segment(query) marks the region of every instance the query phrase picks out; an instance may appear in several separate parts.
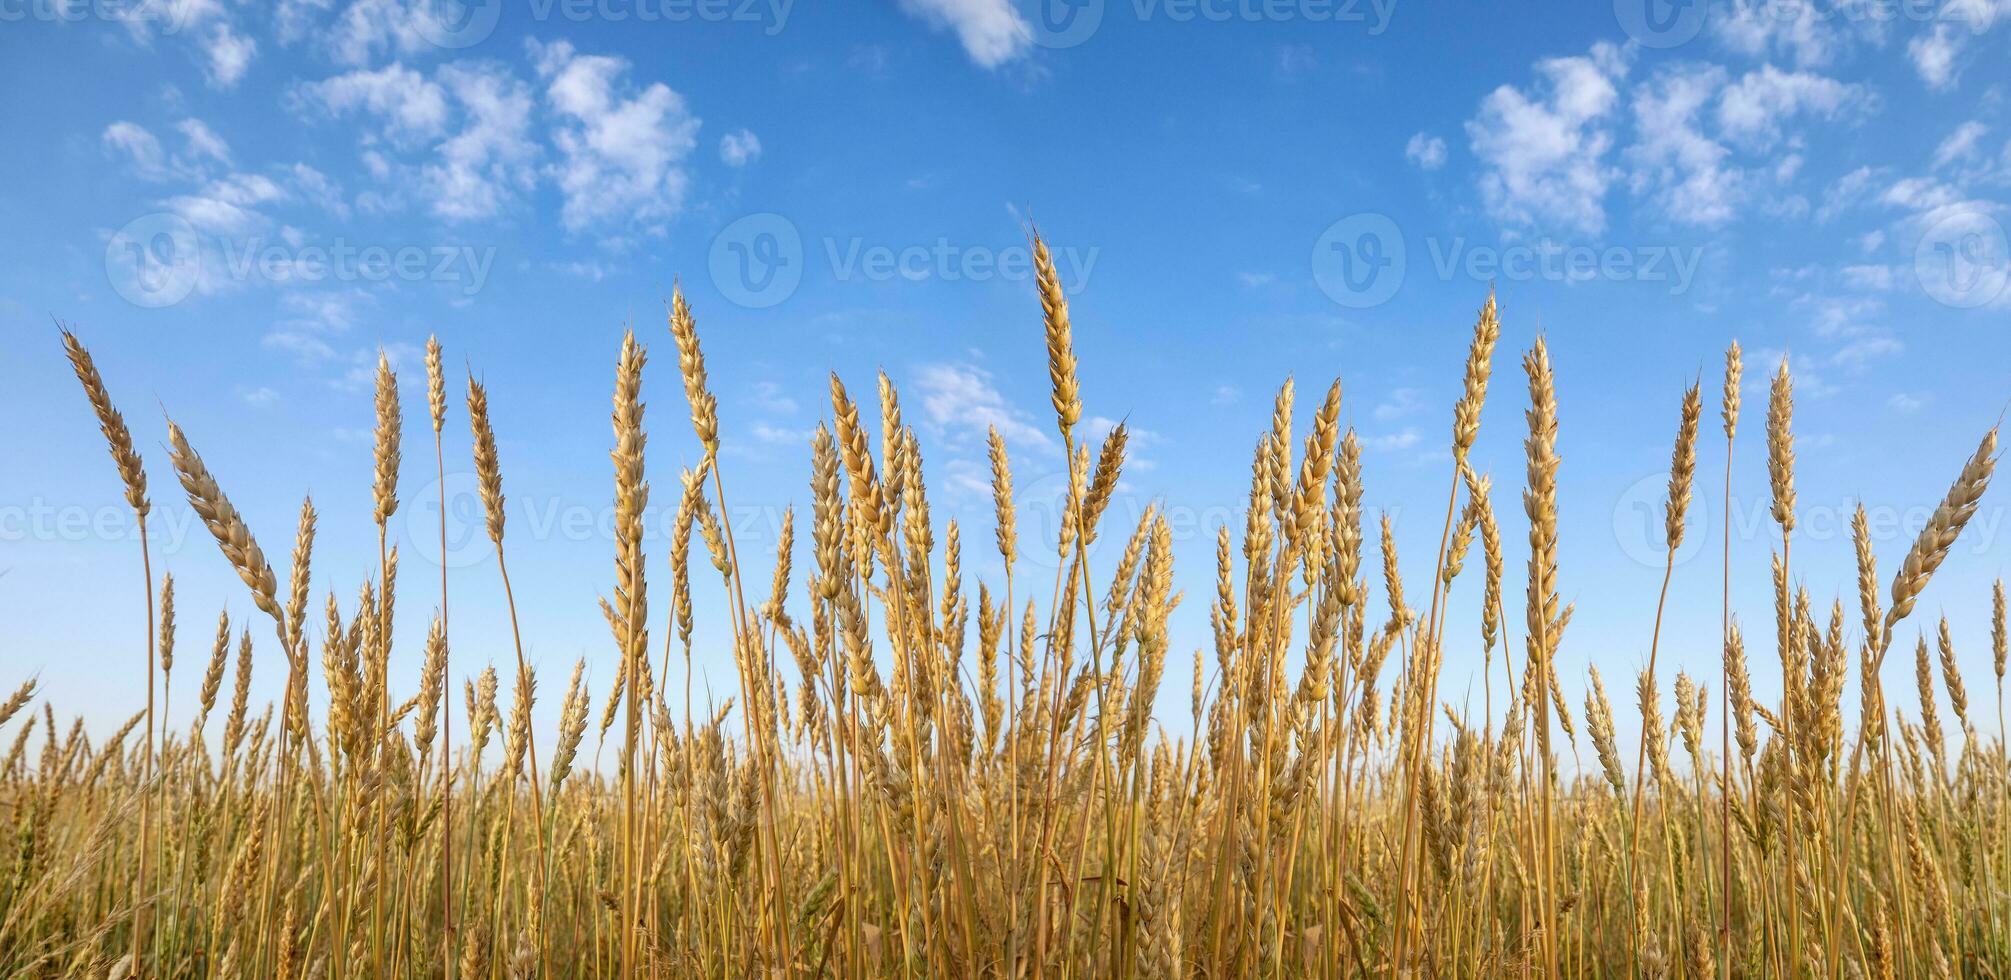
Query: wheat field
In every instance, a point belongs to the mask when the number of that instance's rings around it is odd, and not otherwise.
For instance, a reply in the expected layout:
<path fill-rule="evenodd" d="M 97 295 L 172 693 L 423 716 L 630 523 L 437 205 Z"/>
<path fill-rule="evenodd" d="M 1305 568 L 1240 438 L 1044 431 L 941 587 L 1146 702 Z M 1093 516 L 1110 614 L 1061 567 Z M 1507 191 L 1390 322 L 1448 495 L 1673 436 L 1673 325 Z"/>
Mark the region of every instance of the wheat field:
<path fill-rule="evenodd" d="M 1793 382 L 1784 363 L 1747 407 L 1739 347 L 1727 351 L 1721 390 L 1682 392 L 1665 507 L 1663 601 L 1694 496 L 1732 494 L 1732 451 L 1764 440 L 1777 549 L 1771 570 L 1737 574 L 1773 584 L 1774 620 L 1740 625 L 1725 585 L 1723 668 L 1715 678 L 1658 670 L 1661 605 L 1638 677 L 1589 675 L 1583 702 L 1565 701 L 1555 665 L 1573 610 L 1560 599 L 1558 417 L 1550 351 L 1537 339 L 1487 434 L 1521 441 L 1528 466 L 1501 486 L 1468 465 L 1492 382 L 1500 323 L 1492 294 L 1478 313 L 1453 422 L 1437 553 L 1402 555 L 1364 508 L 1361 444 L 1340 426 L 1340 382 L 1320 393 L 1306 432 L 1288 383 L 1253 454 L 1246 515 L 1218 532 L 1214 569 L 1175 571 L 1166 515 L 1150 508 L 1134 528 L 1102 521 L 1126 461 L 1127 429 L 1088 443 L 1068 308 L 1045 242 L 1033 247 L 1055 422 L 1072 474 L 1058 541 L 1020 537 L 1005 441 L 991 434 L 994 527 L 932 521 L 919 443 L 885 374 L 877 380 L 877 423 L 836 375 L 810 453 L 809 558 L 796 568 L 793 521 L 773 557 L 736 550 L 716 411 L 692 310 L 675 295 L 667 322 L 700 463 L 673 482 L 645 462 L 644 344 L 631 332 L 619 349 L 613 388 L 614 587 L 603 601 L 611 691 L 589 692 L 573 665 L 555 731 L 533 731 L 531 707 L 559 678 L 535 678 L 522 652 L 476 675 L 454 656 L 447 617 L 434 611 L 419 676 L 391 676 L 393 606 L 440 609 L 447 577 L 403 579 L 386 539 L 404 450 L 445 472 L 443 431 L 466 424 L 513 632 L 502 466 L 482 384 L 449 382 L 434 341 L 416 441 L 389 363 L 377 367 L 373 528 L 379 569 L 350 600 L 314 599 L 315 506 L 304 501 L 288 558 L 278 570 L 184 430 L 169 422 L 167 462 L 256 608 L 217 620 L 174 606 L 173 579 L 143 547 L 152 490 L 135 442 L 82 341 L 62 336 L 141 530 L 150 640 L 125 656 L 148 671 L 148 699 L 117 731 L 93 737 L 17 676 L 0 706 L 0 977 L 176 978 L 883 977 L 1983 977 L 2011 975 L 2011 767 L 1958 670 L 1948 623 L 1923 624 L 1915 603 L 1979 505 L 1996 463 L 1996 430 L 1984 434 L 1916 541 L 1881 574 L 1862 508 L 1855 519 L 1857 608 L 1818 608 L 1796 578 Z M 688 669 L 697 617 L 724 624 L 740 684 L 723 704 L 693 708 Z M 2007 648 L 2005 592 L 1938 598 L 1963 616 L 1991 617 L 1999 732 Z M 1448 647 L 1482 664 L 1484 710 L 1446 704 L 1438 687 Z M 1182 601 L 1208 604 L 1213 650 L 1169 651 L 1168 615 Z M 1885 692 L 1878 679 L 1903 625 L 1939 641 L 1912 644 L 1917 690 Z M 653 483 L 676 500 L 667 542 L 642 531 Z M 966 582 L 964 548 L 997 549 L 1002 579 Z M 1190 683 L 1191 718 L 1154 718 L 1160 688 Z M 286 678 L 281 704 L 249 704 L 252 672 Z M 1640 720 L 1636 745 L 1618 739 L 1609 682 Z M 719 576 L 727 602 L 694 609 L 692 577 Z M 1511 580 L 1501 539 L 1527 533 L 1529 563 Z M 1481 596 L 1479 621 L 1450 621 L 1453 588 Z M 1685 573 L 1731 581 L 1729 526 L 1723 556 Z M 1755 699 L 1751 675 L 1779 671 L 1781 701 Z M 1087 558 L 1096 537 L 1127 543 L 1101 566 Z M 186 727 L 166 723 L 168 698 L 198 706 Z"/>

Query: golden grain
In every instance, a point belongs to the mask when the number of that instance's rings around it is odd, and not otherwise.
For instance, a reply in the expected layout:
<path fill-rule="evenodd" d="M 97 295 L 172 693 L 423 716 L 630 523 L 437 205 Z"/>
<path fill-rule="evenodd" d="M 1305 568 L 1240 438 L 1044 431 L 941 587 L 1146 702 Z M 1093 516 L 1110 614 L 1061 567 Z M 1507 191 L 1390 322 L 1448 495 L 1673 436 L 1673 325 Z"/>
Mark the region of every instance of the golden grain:
<path fill-rule="evenodd" d="M 1781 674 L 1750 665 L 1727 597 L 1723 636 L 1724 738 L 1706 741 L 1707 690 L 1678 670 L 1667 724 L 1657 674 L 1661 603 L 1633 698 L 1642 742 L 1630 773 L 1598 666 L 1630 654 L 1566 641 L 1557 380 L 1544 337 L 1528 351 L 1524 505 L 1529 549 L 1520 656 L 1504 614 L 1504 535 L 1475 452 L 1501 317 L 1491 292 L 1475 326 L 1450 434 L 1454 467 L 1438 563 L 1406 583 L 1395 502 L 1375 500 L 1386 614 L 1369 610 L 1363 450 L 1330 384 L 1295 448 L 1295 384 L 1282 387 L 1255 446 L 1246 512 L 1211 529 L 1187 527 L 1171 500 L 1123 516 L 1124 543 L 1091 553 L 1104 518 L 1120 519 L 1123 464 L 1141 436 L 1125 421 L 1088 446 L 1070 311 L 1045 242 L 1034 236 L 1036 286 L 1061 454 L 1010 461 L 1000 431 L 985 438 L 997 564 L 964 553 L 968 503 L 938 522 L 917 429 L 904 423 L 893 377 L 878 376 L 879 454 L 841 380 L 810 442 L 810 529 L 799 584 L 793 509 L 774 517 L 758 605 L 740 599 L 755 556 L 724 496 L 719 418 L 690 308 L 675 290 L 667 311 L 694 431 L 668 530 L 669 600 L 661 668 L 649 659 L 643 347 L 623 336 L 613 396 L 613 585 L 601 609 L 612 634 L 586 637 L 558 707 L 547 777 L 538 777 L 536 686 L 502 559 L 505 499 L 487 389 L 467 382 L 473 460 L 517 656 L 508 710 L 494 666 L 469 679 L 451 674 L 444 605 L 415 654 L 393 654 L 398 552 L 386 540 L 348 615 L 331 594 L 317 628 L 322 691 L 309 693 L 307 607 L 320 514 L 304 500 L 284 593 L 243 519 L 178 426 L 167 426 L 173 464 L 191 505 L 268 617 L 288 666 L 277 711 L 252 704 L 252 633 L 238 631 L 236 681 L 215 754 L 202 736 L 227 669 L 234 624 L 222 614 L 187 735 L 138 747 L 144 712 L 103 738 L 29 714 L 0 765 L 0 971 L 8 975 L 267 976 L 657 977 L 662 976 L 1131 978 L 1546 975 L 1825 976 L 1978 971 L 2005 945 L 2001 893 L 2011 873 L 2006 755 L 1987 746 L 1954 643 L 1973 615 L 1957 598 L 1914 651 L 1917 710 L 1891 711 L 1876 675 L 1886 647 L 1977 510 L 1995 466 L 1995 432 L 1986 436 L 1880 596 L 1869 517 L 1852 518 L 1859 614 L 1821 619 L 1784 548 L 1796 523 L 1790 374 L 1776 371 L 1768 404 L 1768 492 L 1783 538 L 1772 572 Z M 1193 651 L 1189 737 L 1156 711 L 1183 597 L 1174 561 L 1186 535 L 1211 533 L 1216 560 L 1206 610 L 1215 655 Z M 1682 395 L 1664 514 L 1667 581 L 1691 517 L 1702 406 L 1696 383 Z M 395 376 L 379 357 L 372 504 L 377 531 L 396 511 L 400 424 Z M 141 515 L 145 475 L 87 353 L 66 333 L 65 346 Z M 1069 486 L 1041 542 L 1014 488 L 1013 461 Z M 604 670 L 601 739 L 625 719 L 613 765 L 582 755 L 594 672 Z M 172 683 L 176 582 L 165 578 L 150 622 L 163 678 Z M 426 400 L 437 443 L 446 416 L 440 345 L 428 339 Z M 1728 350 L 1721 413 L 1728 441 L 1738 426 L 1742 354 Z M 1993 673 L 2002 687 L 2008 641 L 2001 584 L 1989 608 Z M 1855 643 L 1863 708 L 1852 740 L 1840 712 Z M 1582 647 L 1585 761 L 1564 686 Z M 1448 598 L 1478 540 L 1484 580 L 1472 601 Z M 151 810 L 162 818 L 157 847 L 113 844 Z M 0 704 L 0 726 L 27 711 L 40 689 L 31 677 Z M 463 689 L 469 738 L 443 739 L 452 687 Z M 705 653 L 732 658 L 739 684 L 706 684 Z M 1057 561 L 1032 598 L 1026 548 Z M 1944 692 L 1962 730 L 1951 754 L 1937 712 Z M 694 533 L 720 582 L 690 580 Z"/>

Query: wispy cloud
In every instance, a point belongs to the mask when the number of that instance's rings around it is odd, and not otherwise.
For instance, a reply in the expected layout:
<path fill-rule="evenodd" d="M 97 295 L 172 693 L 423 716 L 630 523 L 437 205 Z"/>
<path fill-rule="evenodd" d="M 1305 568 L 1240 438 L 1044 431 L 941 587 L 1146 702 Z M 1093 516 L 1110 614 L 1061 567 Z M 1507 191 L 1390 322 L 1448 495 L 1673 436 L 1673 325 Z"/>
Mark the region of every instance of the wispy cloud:
<path fill-rule="evenodd" d="M 972 62 L 990 70 L 1023 55 L 1029 47 L 1031 34 L 1027 25 L 1009 0 L 900 0 L 899 8 L 935 29 L 953 31 Z"/>
<path fill-rule="evenodd" d="M 920 392 L 926 421 L 940 433 L 965 441 L 984 440 L 989 428 L 995 427 L 1007 441 L 1045 449 L 1053 449 L 1054 443 L 1044 429 L 1034 423 L 1030 415 L 1009 403 L 996 386 L 990 372 L 970 363 L 939 363 L 923 365 L 919 370 L 916 386 Z"/>

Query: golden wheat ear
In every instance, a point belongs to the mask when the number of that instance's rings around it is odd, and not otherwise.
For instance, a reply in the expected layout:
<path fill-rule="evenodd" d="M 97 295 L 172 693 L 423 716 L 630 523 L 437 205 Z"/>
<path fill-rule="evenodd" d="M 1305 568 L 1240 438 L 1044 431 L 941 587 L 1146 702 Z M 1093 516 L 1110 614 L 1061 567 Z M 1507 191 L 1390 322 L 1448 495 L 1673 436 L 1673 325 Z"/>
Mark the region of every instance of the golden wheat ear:
<path fill-rule="evenodd" d="M 201 457 L 190 445 L 181 427 L 170 420 L 168 424 L 171 447 L 171 460 L 192 508 L 211 532 L 224 556 L 252 592 L 255 604 L 279 625 L 283 634 L 286 628 L 285 612 L 278 603 L 276 577 L 247 525 L 208 469 Z"/>
<path fill-rule="evenodd" d="M 1994 472 L 1998 430 L 1995 426 L 1987 432 L 1918 536 L 1891 584 L 1891 602 L 1883 623 L 1884 641 L 1889 644 L 1891 628 L 1910 613 L 1917 598 L 1975 512 Z"/>
<path fill-rule="evenodd" d="M 4 726 L 10 719 L 32 701 L 37 687 L 37 679 L 32 677 L 20 685 L 4 702 L 0 702 L 0 726 Z"/>
<path fill-rule="evenodd" d="M 131 434 L 122 415 L 114 406 L 101 376 L 90 354 L 74 334 L 66 328 L 60 330 L 67 355 L 97 418 L 121 478 L 125 485 L 127 503 L 143 522 L 150 512 L 151 506 L 147 493 L 147 479 L 141 459 L 133 445 Z"/>

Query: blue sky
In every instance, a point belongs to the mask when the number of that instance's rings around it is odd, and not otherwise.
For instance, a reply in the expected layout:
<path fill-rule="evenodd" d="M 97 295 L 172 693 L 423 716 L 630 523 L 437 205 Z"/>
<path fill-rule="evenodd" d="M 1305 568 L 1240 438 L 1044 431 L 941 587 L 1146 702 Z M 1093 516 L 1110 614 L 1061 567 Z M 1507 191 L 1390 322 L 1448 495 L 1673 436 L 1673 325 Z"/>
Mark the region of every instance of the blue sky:
<path fill-rule="evenodd" d="M 161 411 L 182 423 L 271 553 L 284 555 L 302 493 L 323 512 L 314 587 L 349 604 L 376 557 L 370 516 L 370 370 L 380 349 L 399 367 L 407 409 L 398 662 L 412 676 L 440 565 L 419 349 L 437 332 L 450 366 L 488 381 L 511 506 L 508 546 L 531 656 L 551 689 L 581 656 L 605 691 L 612 655 L 593 599 L 611 587 L 607 396 L 623 323 L 652 344 L 650 468 L 661 504 L 695 455 L 659 302 L 680 281 L 695 308 L 723 418 L 727 486 L 743 557 L 763 582 L 782 507 L 807 511 L 807 445 L 835 369 L 864 397 L 884 367 L 921 435 L 936 515 L 964 522 L 968 569 L 997 584 L 982 460 L 986 425 L 1006 433 L 1031 524 L 1051 512 L 1058 468 L 1024 228 L 1038 222 L 1072 291 L 1091 430 L 1129 420 L 1134 458 L 1111 521 L 1167 507 L 1189 601 L 1176 614 L 1178 648 L 1204 647 L 1214 525 L 1239 526 L 1250 450 L 1287 375 L 1311 398 L 1336 375 L 1367 452 L 1369 505 L 1390 511 L 1407 570 L 1423 581 L 1451 467 L 1443 448 L 1473 314 L 1494 282 L 1505 331 L 1475 464 L 1493 473 L 1514 569 L 1520 568 L 1521 353 L 1541 329 L 1552 344 L 1562 402 L 1563 590 L 1578 608 L 1561 660 L 1574 692 L 1587 662 L 1622 678 L 1644 663 L 1660 565 L 1659 502 L 1681 389 L 1700 376 L 1714 406 L 1724 345 L 1737 336 L 1748 349 L 1747 415 L 1734 464 L 1734 604 L 1754 636 L 1770 636 L 1761 382 L 1783 355 L 1795 368 L 1802 519 L 1793 572 L 1821 606 L 1852 593 L 1848 513 L 1865 502 L 1888 575 L 1962 461 L 2011 398 L 2006 204 L 2011 202 L 2011 6 L 2000 0 L 1902 4 L 1467 4 L 1094 0 L 1042 10 L 1001 0 L 503 3 L 444 12 L 427 1 L 1 0 L 0 335 L 4 340 L 0 559 L 7 674 L 38 671 L 58 707 L 110 723 L 141 703 L 138 548 L 95 426 L 61 356 L 52 316 L 77 325 L 134 425 L 153 474 L 158 554 L 181 586 L 177 703 L 188 705 L 218 609 L 253 610 L 173 487 Z M 478 530 L 458 389 L 445 442 L 456 670 L 511 658 L 495 565 Z M 1663 663 L 1716 683 L 1723 442 L 1707 424 L 1692 545 L 1677 569 Z M 1987 592 L 2011 555 L 2000 491 L 1992 495 L 1915 615 L 1950 614 L 1972 690 L 1988 685 Z M 1456 586 L 1445 692 L 1479 705 L 1475 572 Z M 699 665 L 724 695 L 734 678 L 701 592 Z M 1162 704 L 1168 726 L 1184 729 L 1185 652 Z M 1759 687 L 1777 688 L 1770 644 L 1754 643 Z M 277 690 L 277 660 L 265 653 L 259 691 Z"/>

